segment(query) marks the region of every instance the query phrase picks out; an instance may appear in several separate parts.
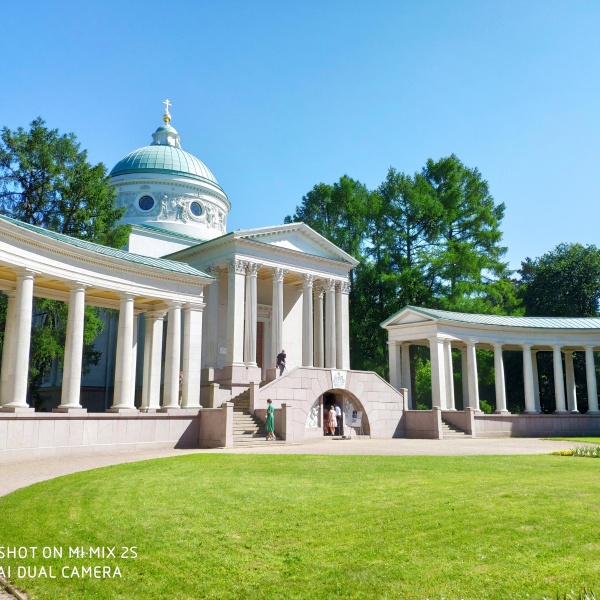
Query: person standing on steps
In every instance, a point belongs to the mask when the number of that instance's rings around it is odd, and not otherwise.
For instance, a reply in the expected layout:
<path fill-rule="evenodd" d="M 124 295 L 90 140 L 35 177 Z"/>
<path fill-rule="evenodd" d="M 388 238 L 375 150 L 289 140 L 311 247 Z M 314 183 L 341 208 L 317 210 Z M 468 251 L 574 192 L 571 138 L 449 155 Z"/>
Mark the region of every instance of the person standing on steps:
<path fill-rule="evenodd" d="M 282 376 L 284 371 L 286 367 L 286 354 L 284 349 L 282 349 L 280 353 L 277 355 L 276 364 L 276 368 L 279 368 L 279 376 Z"/>
<path fill-rule="evenodd" d="M 267 418 L 266 422 L 267 438 L 265 438 L 269 441 L 277 439 L 274 433 L 274 408 L 271 399 L 268 399 L 267 402 L 268 406 L 267 407 Z"/>

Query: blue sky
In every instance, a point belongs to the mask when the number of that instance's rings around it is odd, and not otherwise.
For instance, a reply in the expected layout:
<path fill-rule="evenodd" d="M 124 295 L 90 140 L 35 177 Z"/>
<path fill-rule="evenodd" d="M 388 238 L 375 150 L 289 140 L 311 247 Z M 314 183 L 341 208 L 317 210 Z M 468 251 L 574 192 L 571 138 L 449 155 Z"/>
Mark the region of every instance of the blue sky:
<path fill-rule="evenodd" d="M 455 152 L 466 165 L 479 168 L 497 202 L 505 202 L 504 241 L 511 266 L 518 269 L 521 259 L 540 256 L 562 242 L 600 243 L 597 226 L 599 194 L 595 179 L 600 159 L 600 2 L 571 0 L 433 1 L 237 1 L 19 2 L 0 0 L 4 23 L 3 34 L 4 55 L 0 70 L 0 126 L 26 126 L 38 115 L 63 132 L 74 131 L 93 162 L 102 161 L 110 168 L 130 151 L 151 142 L 150 134 L 160 125 L 164 98 L 171 100 L 172 125 L 178 128 L 184 149 L 200 157 L 214 173 L 232 202 L 228 230 L 274 224 L 293 212 L 304 194 L 320 181 L 332 183 L 345 173 L 375 189 L 384 179 L 389 166 L 410 173 L 420 170 L 428 158 L 438 159 Z"/>

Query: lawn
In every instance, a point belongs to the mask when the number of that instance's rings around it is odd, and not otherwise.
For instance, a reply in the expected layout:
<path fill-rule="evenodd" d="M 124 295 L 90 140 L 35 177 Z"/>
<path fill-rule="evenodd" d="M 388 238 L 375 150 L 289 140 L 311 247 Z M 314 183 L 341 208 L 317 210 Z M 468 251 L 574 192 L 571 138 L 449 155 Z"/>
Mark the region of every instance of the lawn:
<path fill-rule="evenodd" d="M 37 599 L 302 599 L 338 598 L 383 599 L 539 599 L 584 590 L 600 591 L 600 460 L 552 456 L 428 457 L 272 456 L 201 454 L 115 466 L 77 474 L 34 485 L 0 499 L 0 546 L 37 547 L 36 558 L 0 558 L 2 568 L 13 567 L 11 579 Z M 72 575 L 72 566 L 120 567 L 121 579 L 63 578 L 61 569 Z M 68 547 L 115 547 L 116 558 L 68 558 Z M 52 567 L 55 578 L 19 579 L 14 575 L 18 566 Z M 38 558 L 44 547 L 63 547 L 64 558 Z M 118 558 L 122 548 L 135 546 L 136 558 Z"/>
<path fill-rule="evenodd" d="M 586 443 L 595 444 L 600 444 L 600 437 L 560 437 L 556 438 L 546 438 L 559 441 L 570 441 Z"/>

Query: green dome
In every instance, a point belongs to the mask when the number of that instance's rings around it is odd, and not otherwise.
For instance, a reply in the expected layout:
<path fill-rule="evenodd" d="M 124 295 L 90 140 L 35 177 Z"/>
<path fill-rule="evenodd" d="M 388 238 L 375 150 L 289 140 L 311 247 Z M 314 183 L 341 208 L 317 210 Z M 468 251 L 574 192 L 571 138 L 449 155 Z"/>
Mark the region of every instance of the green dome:
<path fill-rule="evenodd" d="M 116 164 L 110 173 L 110 177 L 129 174 L 156 173 L 176 175 L 209 182 L 220 187 L 214 175 L 203 162 L 191 154 L 179 148 L 168 145 L 150 145 L 138 149 L 132 152 Z"/>

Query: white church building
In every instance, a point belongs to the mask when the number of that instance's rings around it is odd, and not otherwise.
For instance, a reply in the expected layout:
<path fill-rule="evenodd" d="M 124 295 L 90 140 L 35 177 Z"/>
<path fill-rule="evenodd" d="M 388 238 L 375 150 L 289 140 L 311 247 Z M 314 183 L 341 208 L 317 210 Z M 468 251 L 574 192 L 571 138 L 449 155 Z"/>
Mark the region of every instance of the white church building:
<path fill-rule="evenodd" d="M 114 166 L 109 178 L 117 193 L 117 205 L 125 209 L 123 221 L 133 226 L 127 249 L 113 250 L 0 217 L 0 285 L 9 298 L 9 315 L 5 338 L 0 395 L 0 452 L 13 458 L 80 451 L 82 446 L 95 451 L 167 446 L 227 446 L 264 441 L 263 422 L 268 398 L 275 404 L 276 436 L 287 443 L 323 435 L 323 408 L 336 402 L 344 409 L 345 431 L 384 437 L 402 436 L 403 394 L 374 373 L 351 371 L 349 343 L 349 273 L 358 262 L 305 224 L 296 223 L 227 232 L 227 218 L 232 205 L 208 166 L 184 149 L 167 108 L 161 125 L 152 135 L 152 143 L 131 152 Z M 33 296 L 61 299 L 70 304 L 63 372 L 56 366 L 47 374 L 45 389 L 51 411 L 34 411 L 27 399 L 27 373 Z M 84 304 L 107 308 L 105 329 L 94 345 L 102 354 L 101 363 L 87 374 L 81 374 Z M 275 368 L 276 355 L 284 349 L 287 356 L 286 370 L 279 378 Z"/>

